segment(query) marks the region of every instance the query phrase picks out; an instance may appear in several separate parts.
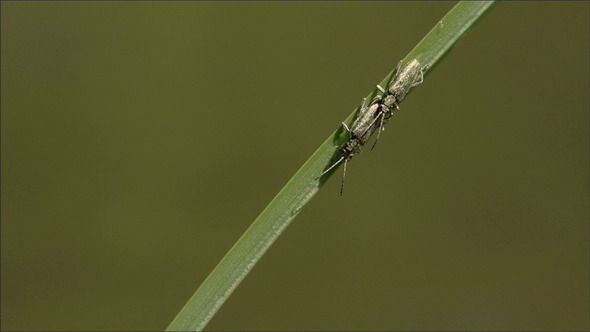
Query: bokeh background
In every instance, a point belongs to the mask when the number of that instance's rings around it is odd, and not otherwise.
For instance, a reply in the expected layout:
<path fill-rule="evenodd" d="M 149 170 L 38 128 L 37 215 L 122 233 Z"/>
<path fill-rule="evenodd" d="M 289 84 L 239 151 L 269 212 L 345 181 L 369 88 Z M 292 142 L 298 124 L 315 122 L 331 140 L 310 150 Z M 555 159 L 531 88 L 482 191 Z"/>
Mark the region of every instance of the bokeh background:
<path fill-rule="evenodd" d="M 227 251 L 300 166 L 452 6 L 455 2 L 1 2 L 2 212 L 1 246 L 2 330 L 163 330 Z M 345 196 L 339 197 L 339 170 L 276 242 L 207 326 L 211 330 L 581 330 L 589 329 L 589 2 L 502 2 L 465 37 L 403 104 L 372 152 L 367 149 L 348 166 Z"/>

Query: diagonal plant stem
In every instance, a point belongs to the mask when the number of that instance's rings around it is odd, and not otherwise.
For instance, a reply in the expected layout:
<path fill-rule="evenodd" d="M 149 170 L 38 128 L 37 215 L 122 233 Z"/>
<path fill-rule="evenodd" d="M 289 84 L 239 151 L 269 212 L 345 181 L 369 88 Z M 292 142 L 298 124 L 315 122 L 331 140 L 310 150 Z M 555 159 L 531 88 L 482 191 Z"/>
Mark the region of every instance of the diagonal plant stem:
<path fill-rule="evenodd" d="M 167 331 L 197 331 L 202 330 L 234 290 L 277 238 L 331 175 L 318 178 L 341 144 L 348 138 L 339 128 L 322 144 L 281 190 L 225 256 L 193 295 L 168 327 Z M 429 65 L 425 75 L 434 68 L 448 53 L 459 39 L 494 7 L 495 1 L 465 2 L 459 3 L 450 10 L 404 59 L 404 63 L 415 58 L 423 65 Z M 395 73 L 393 69 L 380 84 L 386 87 Z M 376 88 L 367 98 L 371 100 L 378 92 Z M 354 116 L 354 111 L 345 122 L 350 123 Z"/>

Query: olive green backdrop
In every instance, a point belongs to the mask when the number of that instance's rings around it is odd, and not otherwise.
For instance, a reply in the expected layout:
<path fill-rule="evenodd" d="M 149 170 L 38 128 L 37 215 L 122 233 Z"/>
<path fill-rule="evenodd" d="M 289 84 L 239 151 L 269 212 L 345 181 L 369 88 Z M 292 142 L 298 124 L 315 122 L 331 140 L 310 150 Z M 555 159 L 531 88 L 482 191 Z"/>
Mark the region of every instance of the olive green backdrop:
<path fill-rule="evenodd" d="M 365 96 L 456 3 L 452 2 L 170 2 L 1 2 L 2 130 L 2 330 L 159 330 L 165 328 L 212 269 L 291 176 Z M 367 149 L 349 164 L 344 197 L 339 197 L 340 169 L 270 249 L 209 324 L 210 330 L 580 330 L 589 328 L 588 202 L 589 198 L 589 2 L 507 2 L 502 3 L 474 28 L 401 106 L 372 152 Z"/>

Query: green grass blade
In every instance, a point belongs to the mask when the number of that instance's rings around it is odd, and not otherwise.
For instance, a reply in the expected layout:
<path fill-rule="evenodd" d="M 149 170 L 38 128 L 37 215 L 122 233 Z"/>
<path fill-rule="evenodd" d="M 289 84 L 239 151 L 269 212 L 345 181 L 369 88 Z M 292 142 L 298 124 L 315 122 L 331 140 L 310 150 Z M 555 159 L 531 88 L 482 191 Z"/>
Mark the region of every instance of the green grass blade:
<path fill-rule="evenodd" d="M 339 128 L 322 144 L 276 196 L 220 262 L 190 299 L 168 327 L 167 331 L 197 331 L 203 329 L 225 301 L 271 245 L 330 176 L 332 172 L 321 179 L 317 179 L 342 143 L 347 139 L 347 135 Z M 422 64 L 430 64 L 427 71 L 431 71 L 463 35 L 495 5 L 494 1 L 483 1 L 481 2 L 461 2 L 449 11 L 406 57 L 404 63 L 415 58 Z M 394 73 L 394 70 L 380 83 L 384 86 L 390 81 Z M 354 116 L 354 112 L 346 119 L 349 124 Z M 368 96 L 369 100 L 377 93 L 376 89 Z"/>

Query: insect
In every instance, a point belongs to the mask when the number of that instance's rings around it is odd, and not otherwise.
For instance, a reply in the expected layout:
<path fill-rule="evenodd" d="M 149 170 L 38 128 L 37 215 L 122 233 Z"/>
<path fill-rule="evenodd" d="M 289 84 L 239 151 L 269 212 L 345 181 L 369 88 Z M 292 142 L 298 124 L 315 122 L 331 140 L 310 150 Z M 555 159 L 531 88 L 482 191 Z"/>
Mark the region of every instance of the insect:
<path fill-rule="evenodd" d="M 384 121 L 393 115 L 393 109 L 400 110 L 398 105 L 405 97 L 405 96 L 410 89 L 422 83 L 424 72 L 430 66 L 426 65 L 420 68 L 420 64 L 416 59 L 412 59 L 402 70 L 401 67 L 402 61 L 399 62 L 397 67 L 396 74 L 387 91 L 377 84 L 377 89 L 383 94 L 376 96 L 371 103 L 377 103 L 381 105 L 380 109 L 381 113 L 378 117 L 381 121 L 375 142 L 371 149 L 373 149 L 377 142 L 381 133 L 384 129 Z"/>
<path fill-rule="evenodd" d="M 366 99 L 364 99 L 357 117 L 352 124 L 350 128 L 343 122 L 343 126 L 350 136 L 347 142 L 344 143 L 340 148 L 340 157 L 321 174 L 318 178 L 324 175 L 342 162 L 344 162 L 343 176 L 341 185 L 340 196 L 343 193 L 344 181 L 347 163 L 352 159 L 354 155 L 361 152 L 361 147 L 367 143 L 377 128 L 384 121 L 378 122 L 377 120 L 381 113 L 381 106 L 379 103 L 375 103 L 368 106 L 365 105 Z"/>
<path fill-rule="evenodd" d="M 367 143 L 376 130 L 378 130 L 377 138 L 372 148 L 374 147 L 386 123 L 392 115 L 394 108 L 399 110 L 398 104 L 405 96 L 411 88 L 423 82 L 423 73 L 428 67 L 428 65 L 421 67 L 418 61 L 415 59 L 409 62 L 404 68 L 400 70 L 402 61 L 399 62 L 394 78 L 387 91 L 377 84 L 377 89 L 383 94 L 376 96 L 367 106 L 364 98 L 357 117 L 352 123 L 350 129 L 345 123 L 341 123 L 350 136 L 348 140 L 339 149 L 340 157 L 324 170 L 318 178 L 324 175 L 344 161 L 343 175 L 341 185 L 340 195 L 342 196 L 347 163 L 352 159 L 354 155 L 361 152 L 361 147 Z"/>

